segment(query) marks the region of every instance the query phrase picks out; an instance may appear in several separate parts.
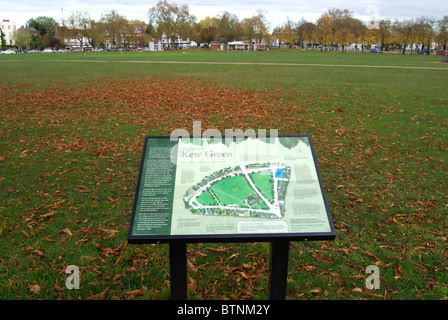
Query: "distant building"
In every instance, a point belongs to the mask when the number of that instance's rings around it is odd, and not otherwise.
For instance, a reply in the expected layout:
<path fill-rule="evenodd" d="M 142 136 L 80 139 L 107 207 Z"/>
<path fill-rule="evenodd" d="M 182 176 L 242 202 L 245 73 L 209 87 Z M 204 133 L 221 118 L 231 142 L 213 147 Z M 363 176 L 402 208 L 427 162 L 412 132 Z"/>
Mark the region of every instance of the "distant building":
<path fill-rule="evenodd" d="M 209 47 L 211 52 L 212 51 L 222 51 L 226 49 L 225 43 L 223 42 L 219 42 L 211 41 Z"/>
<path fill-rule="evenodd" d="M 31 34 L 31 36 L 39 36 L 40 34 L 40 32 L 34 28 L 32 27 L 30 27 L 26 25 L 24 28 L 24 26 L 20 26 L 22 27 L 18 29 L 20 30 L 24 30 Z"/>
<path fill-rule="evenodd" d="M 248 41 L 233 41 L 226 44 L 223 42 L 211 42 L 210 45 L 210 50 L 213 51 L 221 51 L 225 50 L 234 51 L 268 51 L 270 47 L 266 44 L 262 43 L 252 43 L 252 44 Z"/>
<path fill-rule="evenodd" d="M 13 33 L 16 29 L 16 23 L 9 20 L 1 20 L 0 24 L 0 28 L 2 31 L 4 35 L 5 45 L 14 45 L 15 43 L 13 37 Z"/>
<path fill-rule="evenodd" d="M 230 51 L 237 50 L 243 50 L 245 51 L 249 50 L 250 46 L 248 42 L 242 41 L 234 41 L 232 42 L 228 42 L 227 45 L 227 50 L 232 50 Z"/>
<path fill-rule="evenodd" d="M 160 40 L 160 43 L 163 49 L 163 50 L 170 49 L 188 49 L 192 47 L 196 47 L 197 43 L 193 41 L 192 42 L 189 38 L 185 39 L 181 38 L 183 37 L 178 36 L 175 41 L 174 46 L 173 45 L 171 39 L 166 36 L 164 32 Z"/>

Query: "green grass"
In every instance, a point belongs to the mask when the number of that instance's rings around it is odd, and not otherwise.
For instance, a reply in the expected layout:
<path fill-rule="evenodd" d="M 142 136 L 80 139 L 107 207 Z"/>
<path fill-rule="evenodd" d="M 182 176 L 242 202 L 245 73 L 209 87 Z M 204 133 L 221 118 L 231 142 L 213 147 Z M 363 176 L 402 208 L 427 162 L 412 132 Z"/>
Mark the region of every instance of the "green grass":
<path fill-rule="evenodd" d="M 267 52 L 217 52 L 202 51 L 147 53 L 125 53 L 49 54 L 0 56 L 2 75 L 0 79 L 0 263 L 0 298 L 8 299 L 168 299 L 170 294 L 168 252 L 167 245 L 128 245 L 126 240 L 143 144 L 144 135 L 169 135 L 174 128 L 185 128 L 191 132 L 194 120 L 202 120 L 202 130 L 215 127 L 222 132 L 227 128 L 279 129 L 279 134 L 311 134 L 337 235 L 335 241 L 291 242 L 287 299 L 439 299 L 447 297 L 446 241 L 447 215 L 447 151 L 448 99 L 446 93 L 447 66 L 436 56 L 273 51 Z M 189 296 L 193 299 L 267 299 L 269 243 L 188 244 L 189 270 Z M 421 69 L 231 64 L 181 64 L 129 62 L 138 60 L 245 62 L 436 67 L 441 70 Z M 64 269 L 69 265 L 77 265 L 81 271 L 81 290 L 66 290 Z M 381 285 L 380 290 L 367 290 L 365 269 L 373 263 L 380 267 Z M 32 292 L 35 284 L 41 291 Z"/>
<path fill-rule="evenodd" d="M 203 205 L 208 206 L 218 206 L 218 204 L 207 189 L 206 191 L 205 189 L 197 199 L 198 202 Z"/>
<path fill-rule="evenodd" d="M 220 180 L 211 185 L 211 189 L 218 199 L 221 205 L 225 206 L 230 205 L 237 205 L 240 207 L 247 207 L 244 199 L 255 192 L 251 187 L 247 181 L 245 177 L 238 175 L 237 176 L 229 177 L 225 179 Z"/>
<path fill-rule="evenodd" d="M 224 51 L 218 52 L 203 50 L 174 51 L 154 52 L 103 52 L 36 54 L 22 55 L 2 55 L 1 60 L 38 61 L 52 61 L 55 63 L 66 60 L 90 63 L 109 61 L 173 61 L 196 62 L 240 62 L 263 63 L 297 63 L 320 64 L 365 65 L 406 66 L 417 66 L 444 67 L 441 56 L 431 55 L 408 54 L 404 55 L 396 53 L 373 54 L 368 52 L 360 53 L 338 52 L 327 52 L 292 50 L 285 50 L 273 49 L 268 52 L 252 52 Z"/>
<path fill-rule="evenodd" d="M 274 203 L 274 200 L 272 192 L 273 188 L 273 175 L 271 174 L 265 174 L 265 172 L 257 172 L 255 173 L 250 173 L 249 176 L 262 194 L 270 203 Z"/>

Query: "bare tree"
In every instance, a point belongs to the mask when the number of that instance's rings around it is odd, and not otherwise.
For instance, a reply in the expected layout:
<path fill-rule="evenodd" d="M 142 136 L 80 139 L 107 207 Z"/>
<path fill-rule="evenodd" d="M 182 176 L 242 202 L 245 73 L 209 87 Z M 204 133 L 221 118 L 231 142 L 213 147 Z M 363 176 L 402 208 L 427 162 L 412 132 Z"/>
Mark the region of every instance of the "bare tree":
<path fill-rule="evenodd" d="M 109 42 L 112 46 L 114 48 L 123 44 L 124 40 L 125 29 L 128 23 L 128 21 L 125 17 L 120 15 L 114 9 L 102 16 L 100 21 L 103 23 L 103 29 Z"/>
<path fill-rule="evenodd" d="M 175 3 L 169 3 L 165 0 L 157 2 L 156 6 L 149 9 L 148 16 L 150 23 L 156 26 L 156 33 L 160 38 L 164 32 L 167 38 L 171 39 L 171 43 L 174 49 L 177 38 L 191 35 L 193 30 L 192 25 L 195 21 L 195 17 L 189 14 L 189 6 L 185 4 L 179 5 Z"/>
<path fill-rule="evenodd" d="M 67 25 L 69 36 L 75 38 L 79 41 L 80 45 L 80 51 L 83 51 L 84 43 L 84 38 L 87 37 L 88 30 L 90 30 L 91 24 L 91 20 L 89 14 L 86 12 L 75 11 L 70 13 L 67 23 Z"/>

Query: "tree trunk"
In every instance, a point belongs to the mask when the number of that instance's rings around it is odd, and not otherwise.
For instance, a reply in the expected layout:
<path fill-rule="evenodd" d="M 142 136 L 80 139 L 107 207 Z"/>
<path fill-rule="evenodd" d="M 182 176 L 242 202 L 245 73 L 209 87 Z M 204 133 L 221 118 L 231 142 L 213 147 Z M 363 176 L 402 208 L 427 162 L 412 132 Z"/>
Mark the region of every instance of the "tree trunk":
<path fill-rule="evenodd" d="M 402 54 L 405 54 L 406 50 L 406 44 L 407 43 L 403 44 Z"/>

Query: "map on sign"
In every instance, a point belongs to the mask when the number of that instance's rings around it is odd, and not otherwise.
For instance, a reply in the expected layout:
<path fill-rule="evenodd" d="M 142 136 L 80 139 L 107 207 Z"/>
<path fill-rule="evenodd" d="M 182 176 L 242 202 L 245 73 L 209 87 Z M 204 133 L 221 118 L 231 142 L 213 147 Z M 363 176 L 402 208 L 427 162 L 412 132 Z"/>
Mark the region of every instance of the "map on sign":
<path fill-rule="evenodd" d="M 222 138 L 218 139 L 181 137 L 173 139 L 169 137 L 146 137 L 131 221 L 129 240 L 141 239 L 148 240 L 165 240 L 173 236 L 203 239 L 235 237 L 265 237 L 270 234 L 307 235 L 334 237 L 334 229 L 319 174 L 311 142 L 309 136 L 281 136 L 279 137 L 235 137 L 229 140 Z"/>
<path fill-rule="evenodd" d="M 244 217 L 278 218 L 282 218 L 285 210 L 285 196 L 289 179 L 291 168 L 284 164 L 276 163 L 265 163 L 257 164 L 241 165 L 234 167 L 227 167 L 213 173 L 205 177 L 198 183 L 187 190 L 184 197 L 184 201 L 192 213 L 208 215 L 237 216 Z"/>

